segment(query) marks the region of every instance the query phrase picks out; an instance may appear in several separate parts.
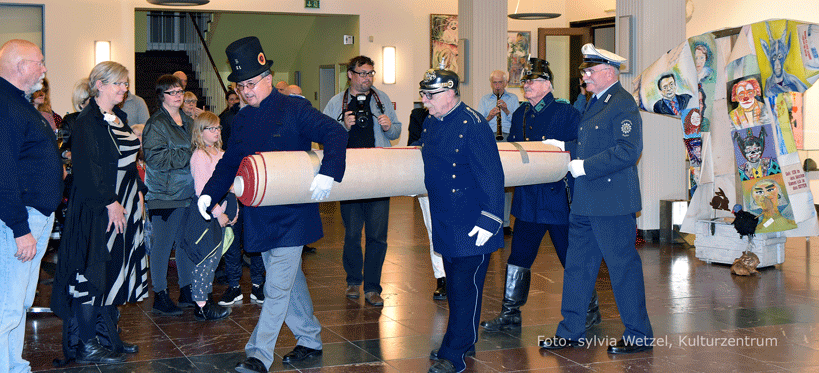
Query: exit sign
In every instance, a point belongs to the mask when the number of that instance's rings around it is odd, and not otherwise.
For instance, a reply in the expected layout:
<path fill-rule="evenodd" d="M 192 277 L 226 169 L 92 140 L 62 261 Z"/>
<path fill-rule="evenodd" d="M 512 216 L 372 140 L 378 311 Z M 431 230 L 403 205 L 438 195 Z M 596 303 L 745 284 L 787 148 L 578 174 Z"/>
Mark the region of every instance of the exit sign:
<path fill-rule="evenodd" d="M 313 8 L 317 9 L 320 8 L 320 0 L 305 0 L 305 8 Z"/>

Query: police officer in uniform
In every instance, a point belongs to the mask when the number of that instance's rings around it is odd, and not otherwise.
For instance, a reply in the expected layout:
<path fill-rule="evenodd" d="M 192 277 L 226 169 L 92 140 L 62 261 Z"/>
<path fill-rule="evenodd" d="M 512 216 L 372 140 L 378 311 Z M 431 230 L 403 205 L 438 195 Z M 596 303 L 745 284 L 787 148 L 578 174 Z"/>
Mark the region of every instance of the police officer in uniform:
<path fill-rule="evenodd" d="M 540 244 L 547 230 L 561 265 L 565 267 L 566 252 L 568 247 L 569 215 L 569 199 L 574 179 L 567 175 L 564 179 L 556 182 L 516 187 L 512 204 L 512 213 L 515 217 L 515 231 L 507 264 L 505 288 L 501 312 L 496 318 L 481 323 L 482 327 L 489 331 L 513 329 L 521 326 L 521 308 L 527 301 L 531 278 L 530 269 L 537 255 Z M 536 141 L 550 139 L 565 141 L 576 141 L 580 113 L 565 101 L 556 99 L 553 94 L 552 73 L 546 60 L 531 58 L 522 78 L 525 102 L 513 113 L 509 141 Z M 586 325 L 587 329 L 601 322 L 601 318 L 595 291 L 589 306 Z"/>
<path fill-rule="evenodd" d="M 232 69 L 227 79 L 236 83 L 237 92 L 242 95 L 247 105 L 238 112 L 232 122 L 233 129 L 226 152 L 216 166 L 198 201 L 199 211 L 207 220 L 211 209 L 228 191 L 244 156 L 267 151 L 310 151 L 312 141 L 324 145 L 324 155 L 319 170 L 310 187 L 313 200 L 322 200 L 329 194 L 334 181 L 341 182 L 345 169 L 347 132 L 333 120 L 312 107 L 305 98 L 283 95 L 274 89 L 270 69 L 272 62 L 266 58 L 257 37 L 246 37 L 231 43 L 225 50 Z M 313 305 L 301 267 L 302 245 L 314 242 L 323 236 L 322 226 L 317 203 L 278 206 L 244 207 L 244 245 L 247 252 L 260 252 L 266 269 L 265 298 L 257 324 L 245 348 L 247 358 L 236 365 L 236 371 L 244 373 L 267 372 L 275 357 L 274 349 L 282 324 L 286 323 L 297 339 L 297 346 L 281 360 L 287 364 L 322 354 L 321 326 L 313 313 Z"/>
<path fill-rule="evenodd" d="M 421 137 L 416 144 L 422 146 L 426 188 L 429 194 L 434 249 L 442 255 L 446 274 L 447 298 L 450 312 L 447 329 L 440 348 L 430 354 L 437 361 L 429 368 L 429 373 L 458 372 L 465 370 L 465 354 L 473 349 L 478 337 L 478 327 L 484 282 L 491 253 L 503 246 L 502 219 L 504 196 L 504 176 L 494 135 L 488 128 L 484 117 L 460 101 L 458 89 L 459 80 L 458 75 L 441 67 L 427 71 L 420 87 L 421 100 L 430 113 L 424 121 Z"/>
<path fill-rule="evenodd" d="M 607 348 L 609 353 L 616 354 L 644 351 L 652 348 L 653 334 L 646 308 L 645 289 L 641 258 L 635 248 L 636 212 L 641 211 L 641 198 L 636 164 L 642 152 L 641 118 L 634 97 L 619 84 L 619 68 L 625 59 L 608 51 L 597 49 L 591 43 L 581 47 L 585 62 L 580 65 L 588 91 L 593 93 L 580 123 L 576 142 L 565 142 L 551 138 L 543 142 L 570 150 L 573 159 L 568 166 L 569 172 L 576 178 L 570 216 L 569 246 L 566 258 L 561 312 L 564 318 L 558 325 L 555 337 L 540 341 L 540 347 L 547 349 L 557 349 L 580 344 L 585 336 L 585 315 L 602 259 L 606 262 L 618 310 L 625 328 L 622 339 Z"/>

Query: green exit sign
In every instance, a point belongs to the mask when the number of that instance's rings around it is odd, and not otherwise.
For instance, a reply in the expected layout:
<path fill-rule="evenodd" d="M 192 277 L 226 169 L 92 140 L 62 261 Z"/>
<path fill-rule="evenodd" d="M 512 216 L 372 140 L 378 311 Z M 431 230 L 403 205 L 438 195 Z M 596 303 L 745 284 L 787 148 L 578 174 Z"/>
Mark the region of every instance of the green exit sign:
<path fill-rule="evenodd" d="M 320 0 L 305 0 L 305 8 L 313 8 L 317 9 L 320 8 Z"/>

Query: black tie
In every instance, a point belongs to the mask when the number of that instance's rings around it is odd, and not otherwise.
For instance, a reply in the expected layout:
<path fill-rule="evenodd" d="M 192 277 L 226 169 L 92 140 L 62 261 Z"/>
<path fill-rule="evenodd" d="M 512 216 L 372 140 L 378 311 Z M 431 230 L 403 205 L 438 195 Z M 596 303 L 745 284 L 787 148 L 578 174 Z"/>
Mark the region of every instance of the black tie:
<path fill-rule="evenodd" d="M 593 104 L 597 101 L 597 97 L 595 94 L 589 102 L 586 109 L 587 109 L 593 106 Z"/>

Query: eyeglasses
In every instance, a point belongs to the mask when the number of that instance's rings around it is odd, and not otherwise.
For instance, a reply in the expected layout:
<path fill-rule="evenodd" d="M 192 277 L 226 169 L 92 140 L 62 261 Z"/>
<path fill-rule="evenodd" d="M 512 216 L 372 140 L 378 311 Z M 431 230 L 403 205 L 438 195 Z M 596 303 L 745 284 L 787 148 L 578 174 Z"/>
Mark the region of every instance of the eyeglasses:
<path fill-rule="evenodd" d="M 187 104 L 195 103 L 198 101 L 196 100 L 184 100 L 183 102 Z"/>
<path fill-rule="evenodd" d="M 222 127 L 220 126 L 212 126 L 210 127 L 206 127 L 202 129 L 205 131 L 207 131 L 218 132 L 222 130 Z"/>
<path fill-rule="evenodd" d="M 183 90 L 179 89 L 178 90 L 164 91 L 165 94 L 171 96 L 178 96 L 183 94 L 184 92 Z"/>
<path fill-rule="evenodd" d="M 23 61 L 33 62 L 38 64 L 39 66 L 44 67 L 45 67 L 45 59 L 41 60 L 37 60 L 23 59 Z"/>
<path fill-rule="evenodd" d="M 119 87 L 123 87 L 127 89 L 130 86 L 128 82 L 110 82 L 112 83 L 108 83 Z"/>
<path fill-rule="evenodd" d="M 604 66 L 603 68 L 602 68 L 595 70 L 591 68 L 590 68 L 583 70 L 583 74 L 588 77 L 595 73 L 602 71 L 606 69 Z"/>
<path fill-rule="evenodd" d="M 545 79 L 540 78 L 536 79 L 529 79 L 521 80 L 521 83 L 522 85 L 531 84 L 535 82 L 543 82 L 548 81 Z"/>
<path fill-rule="evenodd" d="M 446 91 L 447 90 L 443 90 L 435 92 L 431 92 L 419 91 L 419 93 L 420 95 L 428 100 L 431 100 L 434 96 L 438 94 Z"/>
<path fill-rule="evenodd" d="M 373 70 L 371 71 L 363 71 L 359 72 L 354 70 L 351 70 L 352 73 L 357 75 L 362 78 L 369 77 L 373 77 L 376 73 L 377 72 Z"/>
<path fill-rule="evenodd" d="M 260 79 L 255 82 L 250 82 L 242 84 L 243 83 L 236 83 L 236 90 L 237 92 L 241 92 L 245 89 L 253 90 L 255 87 L 264 77 L 261 77 Z"/>

